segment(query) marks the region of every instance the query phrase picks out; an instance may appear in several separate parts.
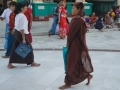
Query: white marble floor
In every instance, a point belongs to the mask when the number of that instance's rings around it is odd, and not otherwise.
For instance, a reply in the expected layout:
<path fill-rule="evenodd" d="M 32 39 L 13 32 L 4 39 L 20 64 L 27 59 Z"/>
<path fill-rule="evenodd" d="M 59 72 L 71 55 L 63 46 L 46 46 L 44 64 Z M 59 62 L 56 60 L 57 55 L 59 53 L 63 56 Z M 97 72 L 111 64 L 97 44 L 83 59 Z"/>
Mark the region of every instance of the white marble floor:
<path fill-rule="evenodd" d="M 40 67 L 31 67 L 26 65 L 20 64 L 13 64 L 17 66 L 17 68 L 13 69 L 9 69 L 6 67 L 8 63 L 9 60 L 0 58 L 0 90 L 59 90 L 58 87 L 64 84 L 64 75 L 65 77 L 64 71 L 64 67 L 63 63 L 62 52 L 60 51 L 36 51 L 34 52 L 35 56 L 35 61 L 42 64 L 41 65 Z M 86 81 L 86 80 L 78 85 L 72 86 L 72 88 L 66 90 L 120 90 L 120 53 L 118 52 L 90 52 L 94 68 L 94 72 L 92 73 L 94 76 L 94 78 L 92 80 L 90 85 L 88 86 L 85 85 Z M 0 52 L 0 55 L 2 55 L 6 52 Z"/>
<path fill-rule="evenodd" d="M 87 39 L 86 37 L 87 44 L 89 49 L 99 49 L 114 50 L 120 50 L 120 31 L 112 31 L 110 32 L 99 32 L 93 33 L 95 32 L 91 33 L 87 33 L 86 35 Z M 66 46 L 67 38 L 63 39 L 64 40 L 58 39 L 60 38 L 56 35 L 50 37 L 46 36 L 33 36 L 33 41 L 32 45 L 34 49 L 38 49 L 42 48 L 43 49 L 48 48 L 52 48 L 52 49 L 56 48 L 60 48 L 60 49 L 64 46 Z M 4 43 L 4 38 L 0 38 L 0 43 L 1 41 L 0 45 L 0 49 L 3 49 Z"/>

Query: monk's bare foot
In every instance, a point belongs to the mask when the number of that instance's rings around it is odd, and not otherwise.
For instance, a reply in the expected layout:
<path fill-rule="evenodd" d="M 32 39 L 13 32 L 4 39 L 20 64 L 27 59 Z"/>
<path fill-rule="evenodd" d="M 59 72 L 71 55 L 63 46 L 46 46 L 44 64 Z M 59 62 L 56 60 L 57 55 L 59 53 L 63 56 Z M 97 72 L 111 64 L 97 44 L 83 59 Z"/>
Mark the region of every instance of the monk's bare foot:
<path fill-rule="evenodd" d="M 93 75 L 89 75 L 88 78 L 88 83 L 87 81 L 86 85 L 89 85 L 91 80 L 93 77 Z"/>
<path fill-rule="evenodd" d="M 58 88 L 60 89 L 64 89 L 71 88 L 71 85 L 64 85 L 60 87 Z"/>
<path fill-rule="evenodd" d="M 31 66 L 38 67 L 40 66 L 40 64 L 34 63 L 32 63 Z"/>
<path fill-rule="evenodd" d="M 10 69 L 12 68 L 16 68 L 16 66 L 10 65 L 6 66 Z"/>

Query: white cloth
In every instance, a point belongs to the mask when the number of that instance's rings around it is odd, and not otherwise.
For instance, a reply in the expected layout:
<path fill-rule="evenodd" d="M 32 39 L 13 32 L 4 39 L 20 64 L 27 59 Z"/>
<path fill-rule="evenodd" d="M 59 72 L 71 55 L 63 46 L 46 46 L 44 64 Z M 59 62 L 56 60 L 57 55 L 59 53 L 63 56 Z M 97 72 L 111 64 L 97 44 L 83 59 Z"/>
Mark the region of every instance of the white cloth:
<path fill-rule="evenodd" d="M 6 8 L 8 9 L 5 9 L 1 16 L 3 18 L 5 18 L 7 24 L 8 22 L 9 24 L 9 17 L 11 13 L 12 12 L 10 8 Z"/>
<path fill-rule="evenodd" d="M 20 13 L 16 15 L 15 20 L 15 29 L 19 31 L 21 30 L 25 30 L 24 31 L 25 34 L 29 34 L 28 29 L 28 22 L 26 16 L 22 13 Z"/>
<path fill-rule="evenodd" d="M 27 6 L 32 9 L 32 5 Z"/>

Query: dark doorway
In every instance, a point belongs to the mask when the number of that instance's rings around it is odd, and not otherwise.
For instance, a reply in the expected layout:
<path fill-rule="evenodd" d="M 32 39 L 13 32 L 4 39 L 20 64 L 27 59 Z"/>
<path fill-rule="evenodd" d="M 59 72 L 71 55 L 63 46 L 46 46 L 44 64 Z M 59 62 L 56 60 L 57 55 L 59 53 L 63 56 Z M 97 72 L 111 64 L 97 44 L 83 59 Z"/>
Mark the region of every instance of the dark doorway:
<path fill-rule="evenodd" d="M 117 5 L 117 0 L 85 0 L 92 3 L 93 3 L 93 12 L 95 12 L 99 14 L 99 13 L 102 14 L 107 13 L 110 9 L 112 6 Z"/>

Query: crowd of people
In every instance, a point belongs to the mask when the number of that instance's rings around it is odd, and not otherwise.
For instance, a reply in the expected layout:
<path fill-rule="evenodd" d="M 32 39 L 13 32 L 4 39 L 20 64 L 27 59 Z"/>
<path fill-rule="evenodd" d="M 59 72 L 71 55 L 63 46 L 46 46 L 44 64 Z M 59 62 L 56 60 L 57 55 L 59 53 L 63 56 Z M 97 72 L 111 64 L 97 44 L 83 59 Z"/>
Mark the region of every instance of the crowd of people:
<path fill-rule="evenodd" d="M 120 21 L 119 23 L 120 13 L 120 7 L 118 6 L 114 12 L 112 7 L 109 12 L 104 16 L 100 15 L 102 16 L 96 16 L 95 12 L 94 11 L 90 17 L 89 15 L 89 17 L 84 14 L 86 13 L 83 13 L 82 17 L 83 17 L 87 25 L 87 28 L 93 28 L 103 31 L 107 28 L 114 28 L 116 21 L 119 25 Z"/>
<path fill-rule="evenodd" d="M 15 54 L 15 49 L 18 47 L 21 42 L 24 44 L 30 45 L 31 49 L 33 47 L 31 46 L 32 40 L 32 36 L 30 32 L 32 24 L 32 12 L 31 8 L 27 7 L 29 6 L 29 1 L 25 1 L 16 3 L 16 2 L 9 0 L 7 2 L 7 6 L 8 8 L 4 10 L 1 16 L 0 17 L 0 18 L 3 22 L 4 18 L 6 21 L 5 38 L 5 42 L 4 47 L 6 50 L 6 52 L 4 56 L 1 57 L 4 58 L 9 58 L 9 62 L 7 67 L 10 68 L 14 68 L 17 66 L 13 66 L 12 63 L 18 63 L 25 64 L 33 66 L 40 66 L 40 64 L 35 63 L 34 60 L 33 50 L 24 58 L 20 57 L 16 52 Z"/>
<path fill-rule="evenodd" d="M 61 0 L 57 0 L 57 5 L 54 10 L 54 20 L 53 25 L 49 33 L 49 35 L 51 34 L 55 34 L 55 31 L 54 30 L 59 22 L 60 31 L 59 29 L 58 36 L 61 38 L 66 38 L 64 37 L 68 34 L 67 42 L 66 47 L 68 49 L 67 60 L 66 66 L 67 66 L 65 74 L 65 85 L 64 85 L 58 88 L 61 89 L 65 89 L 69 88 L 73 85 L 75 85 L 87 79 L 87 81 L 86 85 L 88 85 L 90 84 L 90 80 L 94 77 L 89 73 L 93 72 L 93 68 L 91 60 L 86 43 L 86 30 L 87 32 L 85 21 L 81 16 L 83 14 L 84 6 L 82 2 L 77 2 L 72 4 L 72 13 L 73 17 L 70 23 L 70 25 L 69 22 L 67 18 L 66 3 Z M 25 1 L 16 3 L 17 2 L 9 1 L 7 2 L 8 8 L 4 10 L 4 11 L 0 17 L 1 20 L 6 20 L 6 26 L 5 35 L 7 35 L 5 40 L 6 40 L 5 46 L 6 52 L 5 56 L 1 56 L 4 58 L 9 58 L 8 68 L 16 68 L 16 66 L 13 66 L 12 63 L 16 63 L 25 64 L 33 66 L 40 66 L 40 64 L 34 62 L 34 57 L 33 50 L 24 58 L 20 57 L 15 51 L 15 50 L 19 45 L 22 41 L 23 44 L 27 44 L 32 48 L 31 44 L 32 40 L 32 38 L 30 32 L 31 27 L 32 23 L 32 16 L 31 9 L 27 6 L 29 6 L 29 2 L 27 1 L 26 3 Z M 68 23 L 69 25 L 69 29 L 68 28 Z"/>

